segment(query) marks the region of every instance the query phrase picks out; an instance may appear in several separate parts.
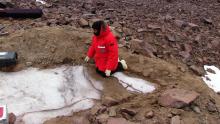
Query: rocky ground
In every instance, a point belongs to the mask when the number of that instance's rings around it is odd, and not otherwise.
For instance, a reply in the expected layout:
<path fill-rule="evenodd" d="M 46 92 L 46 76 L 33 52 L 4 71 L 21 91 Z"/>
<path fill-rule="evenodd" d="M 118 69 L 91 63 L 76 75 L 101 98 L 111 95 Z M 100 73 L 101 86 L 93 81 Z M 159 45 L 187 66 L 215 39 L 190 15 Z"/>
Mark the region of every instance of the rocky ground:
<path fill-rule="evenodd" d="M 128 123 L 147 124 L 180 124 L 180 122 L 186 124 L 216 124 L 220 123 L 219 114 L 220 101 L 219 96 L 205 85 L 199 76 L 204 75 L 203 65 L 208 64 L 220 66 L 219 54 L 220 40 L 220 1 L 216 0 L 155 0 L 77 0 L 48 0 L 46 5 L 40 4 L 33 0 L 12 0 L 11 4 L 14 8 L 18 7 L 23 8 L 34 8 L 38 7 L 42 8 L 44 13 L 43 17 L 36 19 L 22 19 L 2 18 L 0 28 L 0 50 L 14 50 L 18 52 L 19 58 L 19 64 L 12 71 L 16 71 L 30 66 L 44 68 L 49 68 L 65 64 L 81 64 L 90 43 L 91 34 L 90 27 L 93 22 L 98 19 L 103 19 L 108 22 L 118 37 L 120 49 L 120 56 L 128 61 L 129 69 L 126 73 L 133 76 L 138 76 L 157 84 L 158 86 L 157 90 L 151 94 L 142 95 L 128 92 L 119 85 L 117 80 L 113 78 L 107 79 L 103 79 L 96 75 L 93 69 L 94 64 L 86 65 L 94 78 L 105 81 L 102 101 L 97 101 L 97 105 L 90 110 L 82 112 L 76 113 L 69 117 L 58 117 L 44 123 L 47 124 L 90 124 L 118 124 Z M 184 96 L 178 96 L 178 92 L 174 91 L 170 91 L 170 89 L 182 89 L 179 94 L 184 94 L 188 97 L 175 104 L 175 99 L 179 99 Z M 167 98 L 165 91 L 169 93 L 175 92 L 178 97 Z M 174 99 L 174 103 L 168 103 Z M 165 101 L 162 100 L 165 96 Z"/>

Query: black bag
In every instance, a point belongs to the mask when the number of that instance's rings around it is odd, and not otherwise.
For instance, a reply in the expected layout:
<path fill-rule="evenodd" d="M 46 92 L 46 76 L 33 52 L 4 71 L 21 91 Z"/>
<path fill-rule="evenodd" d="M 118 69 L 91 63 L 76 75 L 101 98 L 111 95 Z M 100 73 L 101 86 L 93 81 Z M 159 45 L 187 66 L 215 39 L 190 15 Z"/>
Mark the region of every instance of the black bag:
<path fill-rule="evenodd" d="M 0 67 L 5 67 L 13 65 L 16 65 L 17 63 L 17 53 L 15 52 L 0 52 Z"/>
<path fill-rule="evenodd" d="M 43 14 L 43 13 L 42 9 L 6 9 L 4 10 L 0 10 L 0 17 L 5 17 L 20 18 L 40 18 Z"/>

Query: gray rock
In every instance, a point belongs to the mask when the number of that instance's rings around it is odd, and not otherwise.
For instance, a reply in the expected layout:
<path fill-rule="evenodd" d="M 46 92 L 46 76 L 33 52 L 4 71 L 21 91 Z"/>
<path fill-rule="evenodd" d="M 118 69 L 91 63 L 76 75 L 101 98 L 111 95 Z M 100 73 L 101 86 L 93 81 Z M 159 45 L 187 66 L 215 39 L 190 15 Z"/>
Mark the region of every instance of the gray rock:
<path fill-rule="evenodd" d="M 167 40 L 171 42 L 175 42 L 176 40 L 174 35 L 168 34 L 167 33 L 166 38 Z"/>
<path fill-rule="evenodd" d="M 206 107 L 209 112 L 217 112 L 217 108 L 214 103 L 210 102 L 209 102 Z"/>
<path fill-rule="evenodd" d="M 180 28 L 186 27 L 187 25 L 188 24 L 184 21 L 180 20 L 175 20 L 174 22 L 176 26 L 178 26 Z"/>

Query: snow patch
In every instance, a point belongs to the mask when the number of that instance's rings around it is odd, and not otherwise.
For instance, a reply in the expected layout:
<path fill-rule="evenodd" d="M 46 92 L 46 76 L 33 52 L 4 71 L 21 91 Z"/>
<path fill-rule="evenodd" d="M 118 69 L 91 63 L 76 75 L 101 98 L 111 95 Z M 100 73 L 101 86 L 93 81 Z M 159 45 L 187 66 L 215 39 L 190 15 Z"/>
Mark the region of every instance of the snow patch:
<path fill-rule="evenodd" d="M 47 3 L 43 0 L 36 0 L 36 2 L 38 2 L 42 4 L 46 4 Z"/>
<path fill-rule="evenodd" d="M 69 67 L 71 66 L 65 66 L 58 68 L 54 69 L 40 70 L 35 68 L 31 68 L 19 72 L 7 73 L 0 72 L 0 78 L 1 76 L 0 85 L 0 104 L 8 104 L 8 111 L 13 113 L 18 116 L 18 121 L 23 121 L 27 124 L 42 124 L 46 120 L 58 116 L 64 115 L 68 115 L 74 112 L 82 110 L 87 109 L 93 106 L 93 99 L 100 99 L 100 92 L 95 88 L 102 89 L 100 82 L 90 79 L 87 75 L 83 67 L 81 66 Z"/>
<path fill-rule="evenodd" d="M 127 90 L 136 92 L 141 93 L 149 93 L 154 91 L 155 90 L 155 86 L 151 83 L 142 79 L 138 78 L 130 77 L 120 72 L 118 72 L 112 75 L 117 78 L 118 78 L 119 81 Z"/>
<path fill-rule="evenodd" d="M 212 89 L 216 92 L 220 92 L 220 69 L 216 68 L 218 67 L 213 66 L 209 66 L 205 65 L 204 68 L 205 69 L 207 74 L 203 77 L 202 77 L 205 83 Z M 215 73 L 216 74 L 211 73 L 206 70 L 210 69 L 214 71 Z"/>

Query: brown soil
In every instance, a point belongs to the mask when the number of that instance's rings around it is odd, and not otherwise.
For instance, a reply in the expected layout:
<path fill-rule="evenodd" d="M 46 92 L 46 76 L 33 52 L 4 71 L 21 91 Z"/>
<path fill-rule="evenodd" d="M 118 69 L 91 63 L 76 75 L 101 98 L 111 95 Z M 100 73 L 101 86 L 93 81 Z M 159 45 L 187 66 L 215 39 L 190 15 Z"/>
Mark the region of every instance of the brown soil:
<path fill-rule="evenodd" d="M 74 65 L 85 65 L 92 77 L 103 82 L 104 88 L 102 92 L 102 97 L 100 101 L 97 101 L 97 106 L 102 106 L 101 104 L 105 102 L 105 97 L 110 97 L 119 102 L 118 104 L 110 107 L 105 107 L 107 109 L 101 113 L 107 114 L 109 109 L 116 108 L 116 117 L 123 117 L 134 122 L 139 122 L 142 124 L 163 124 L 170 123 L 170 115 L 172 111 L 181 111 L 181 119 L 184 124 L 216 124 L 220 123 L 219 112 L 209 112 L 206 106 L 210 101 L 214 102 L 219 111 L 220 105 L 220 97 L 204 84 L 201 78 L 195 75 L 188 70 L 187 66 L 178 62 L 172 62 L 172 63 L 156 58 L 149 58 L 142 55 L 138 55 L 131 53 L 127 48 L 120 48 L 120 57 L 126 60 L 129 66 L 129 70 L 124 73 L 133 76 L 142 78 L 151 82 L 157 84 L 157 90 L 152 93 L 146 94 L 139 94 L 128 92 L 118 83 L 117 79 L 112 77 L 110 78 L 104 79 L 95 73 L 94 64 L 83 64 L 83 60 L 92 34 L 89 30 L 70 27 L 68 26 L 64 26 L 62 27 L 49 27 L 37 28 L 26 30 L 21 30 L 7 36 L 0 38 L 0 51 L 17 51 L 19 56 L 19 64 L 14 69 L 14 71 L 20 70 L 28 67 L 27 62 L 32 62 L 32 67 L 49 68 L 59 66 L 63 64 Z M 189 106 L 182 109 L 177 109 L 162 107 L 157 102 L 158 98 L 163 91 L 171 88 L 178 88 L 195 91 L 200 93 L 200 97 Z M 68 124 L 73 123 L 73 120 L 78 118 L 86 116 L 89 120 L 91 124 L 96 124 L 96 118 L 99 114 L 93 115 L 92 109 L 83 112 L 75 113 L 71 116 L 67 117 L 59 117 L 47 121 L 43 124 Z M 124 115 L 120 112 L 120 108 L 125 108 L 134 110 L 137 112 L 136 116 L 132 117 Z M 154 117 L 151 119 L 145 119 L 144 114 L 150 110 L 154 111 Z M 193 105 L 200 107 L 201 113 L 195 113 L 190 107 Z"/>

